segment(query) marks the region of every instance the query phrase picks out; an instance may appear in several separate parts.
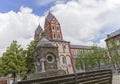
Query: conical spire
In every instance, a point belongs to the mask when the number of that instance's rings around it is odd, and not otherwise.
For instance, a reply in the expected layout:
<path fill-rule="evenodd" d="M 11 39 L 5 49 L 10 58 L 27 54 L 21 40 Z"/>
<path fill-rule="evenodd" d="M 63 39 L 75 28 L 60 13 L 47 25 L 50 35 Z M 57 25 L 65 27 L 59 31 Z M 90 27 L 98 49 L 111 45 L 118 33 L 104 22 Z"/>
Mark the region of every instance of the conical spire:
<path fill-rule="evenodd" d="M 54 15 L 52 14 L 50 10 L 49 11 L 49 12 L 46 18 L 49 22 L 53 19 Z"/>
<path fill-rule="evenodd" d="M 43 31 L 43 30 L 40 24 L 39 24 L 36 30 L 35 31 L 36 34 L 38 34 Z"/>
<path fill-rule="evenodd" d="M 34 39 L 39 39 L 41 34 L 43 31 L 42 27 L 39 25 L 41 24 L 39 24 L 35 31 Z"/>

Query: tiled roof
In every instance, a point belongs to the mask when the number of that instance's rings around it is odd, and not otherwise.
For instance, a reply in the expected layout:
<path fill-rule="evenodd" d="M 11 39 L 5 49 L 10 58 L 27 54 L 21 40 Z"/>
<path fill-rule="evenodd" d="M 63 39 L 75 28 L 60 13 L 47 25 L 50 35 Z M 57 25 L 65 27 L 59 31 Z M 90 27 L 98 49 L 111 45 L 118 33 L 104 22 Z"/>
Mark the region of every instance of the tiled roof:
<path fill-rule="evenodd" d="M 117 30 L 112 33 L 107 35 L 107 39 L 105 40 L 107 40 L 120 34 L 120 29 L 118 30 Z"/>
<path fill-rule="evenodd" d="M 35 31 L 36 34 L 38 34 L 42 31 L 44 30 L 42 28 L 39 24 L 37 28 Z"/>
<path fill-rule="evenodd" d="M 88 46 L 80 45 L 71 45 L 71 48 L 75 49 L 73 48 L 80 49 L 92 49 L 92 46 Z"/>
<path fill-rule="evenodd" d="M 66 42 L 64 43 L 68 42 L 68 41 L 56 39 L 51 39 L 48 41 L 60 42 Z"/>
<path fill-rule="evenodd" d="M 54 18 L 52 17 L 54 17 L 50 11 L 49 12 L 46 18 L 49 22 Z"/>

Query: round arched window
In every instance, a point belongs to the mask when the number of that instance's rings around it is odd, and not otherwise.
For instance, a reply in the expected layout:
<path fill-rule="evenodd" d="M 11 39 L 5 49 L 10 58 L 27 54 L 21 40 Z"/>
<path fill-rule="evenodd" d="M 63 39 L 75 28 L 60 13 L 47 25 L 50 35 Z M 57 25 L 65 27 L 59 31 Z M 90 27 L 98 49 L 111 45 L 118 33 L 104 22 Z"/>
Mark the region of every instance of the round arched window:
<path fill-rule="evenodd" d="M 40 65 L 40 57 L 38 56 L 36 56 L 36 63 L 39 67 Z"/>
<path fill-rule="evenodd" d="M 52 54 L 48 54 L 46 57 L 47 62 L 49 63 L 53 63 L 54 61 L 55 60 L 53 55 Z"/>

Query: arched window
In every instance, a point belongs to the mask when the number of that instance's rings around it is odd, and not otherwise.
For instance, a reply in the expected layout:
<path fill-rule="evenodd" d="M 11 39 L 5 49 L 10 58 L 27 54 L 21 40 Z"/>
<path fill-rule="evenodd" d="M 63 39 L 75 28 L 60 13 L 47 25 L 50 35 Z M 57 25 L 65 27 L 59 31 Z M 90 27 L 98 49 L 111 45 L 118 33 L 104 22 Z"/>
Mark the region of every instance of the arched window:
<path fill-rule="evenodd" d="M 53 31 L 55 28 L 53 25 L 52 27 Z"/>
<path fill-rule="evenodd" d="M 66 47 L 66 45 L 63 45 L 63 50 L 65 53 Z"/>
<path fill-rule="evenodd" d="M 35 56 L 37 57 L 35 58 L 37 66 L 40 66 L 40 57 L 39 56 Z"/>
<path fill-rule="evenodd" d="M 70 68 L 71 66 L 71 60 L 69 56 L 69 55 L 66 56 L 67 64 Z"/>
<path fill-rule="evenodd" d="M 60 34 L 58 34 L 58 38 L 60 38 Z"/>
<path fill-rule="evenodd" d="M 57 25 L 57 30 L 59 30 L 59 27 Z"/>
<path fill-rule="evenodd" d="M 65 64 L 66 64 L 66 60 L 64 56 L 62 58 L 62 63 Z"/>
<path fill-rule="evenodd" d="M 56 36 L 54 32 L 54 34 L 54 39 Z"/>

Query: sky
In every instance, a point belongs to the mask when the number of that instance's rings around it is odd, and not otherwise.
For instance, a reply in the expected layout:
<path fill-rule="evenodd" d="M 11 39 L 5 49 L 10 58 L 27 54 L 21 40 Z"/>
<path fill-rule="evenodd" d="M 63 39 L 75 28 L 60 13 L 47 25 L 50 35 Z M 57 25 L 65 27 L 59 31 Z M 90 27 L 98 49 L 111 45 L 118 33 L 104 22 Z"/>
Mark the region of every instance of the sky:
<path fill-rule="evenodd" d="M 106 44 L 104 40 L 107 38 L 107 34 L 109 34 L 119 29 L 120 27 L 120 0 L 0 0 L 0 56 L 2 56 L 2 54 L 14 39 L 18 42 L 19 46 L 20 45 L 24 48 L 26 48 L 29 43 L 34 39 L 34 32 L 37 27 L 40 24 L 44 29 L 44 22 L 45 18 L 47 15 L 49 10 L 51 11 L 53 15 L 55 15 L 61 25 L 61 27 L 63 35 L 64 40 L 69 41 L 73 44 L 91 46 L 94 44 L 98 44 L 97 45 L 105 48 Z"/>

